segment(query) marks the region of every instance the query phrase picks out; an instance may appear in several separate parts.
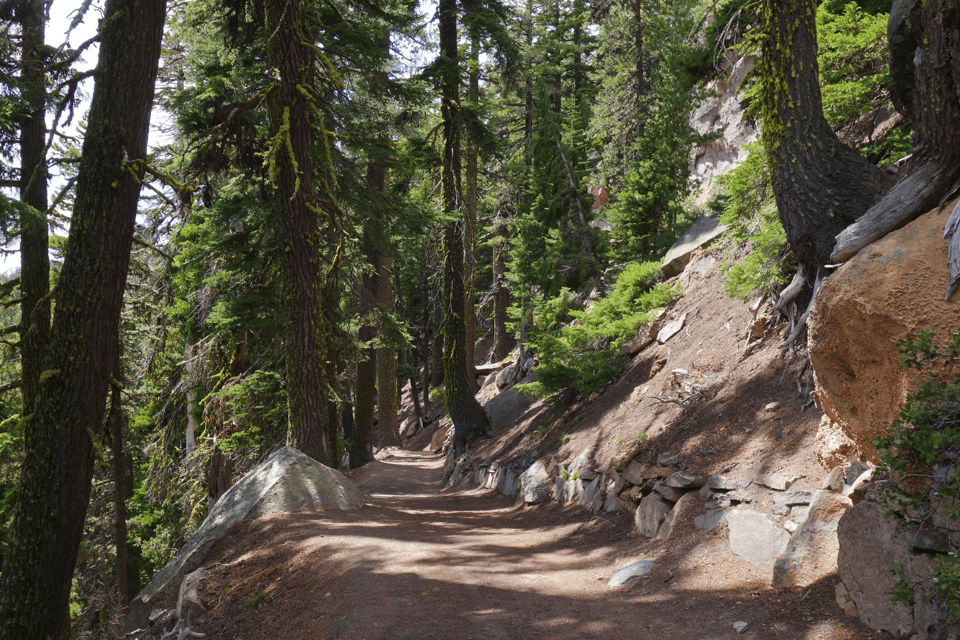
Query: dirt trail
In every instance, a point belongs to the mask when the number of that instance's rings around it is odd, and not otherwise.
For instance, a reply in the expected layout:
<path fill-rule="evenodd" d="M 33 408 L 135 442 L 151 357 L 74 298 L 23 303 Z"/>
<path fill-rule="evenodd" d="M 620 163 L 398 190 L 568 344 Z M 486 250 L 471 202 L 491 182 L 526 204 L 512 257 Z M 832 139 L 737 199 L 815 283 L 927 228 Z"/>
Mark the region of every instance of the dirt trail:
<path fill-rule="evenodd" d="M 462 487 L 438 493 L 443 459 L 424 453 L 394 450 L 385 460 L 367 465 L 353 476 L 371 503 L 359 511 L 276 515 L 238 524 L 212 551 L 202 595 L 208 610 L 197 626 L 211 638 L 246 640 L 262 638 L 371 640 L 409 638 L 465 639 L 586 638 L 654 638 L 666 640 L 763 639 L 773 638 L 838 639 L 878 637 L 843 616 L 833 601 L 833 582 L 817 585 L 806 594 L 772 591 L 766 573 L 748 570 L 740 559 L 715 555 L 722 545 L 718 537 L 688 546 L 651 543 L 635 536 L 630 520 L 619 514 L 600 516 L 554 506 L 527 508 L 484 489 Z M 653 573 L 617 591 L 606 584 L 619 567 L 647 556 L 659 563 Z M 732 623 L 746 621 L 748 628 L 738 636 Z"/>

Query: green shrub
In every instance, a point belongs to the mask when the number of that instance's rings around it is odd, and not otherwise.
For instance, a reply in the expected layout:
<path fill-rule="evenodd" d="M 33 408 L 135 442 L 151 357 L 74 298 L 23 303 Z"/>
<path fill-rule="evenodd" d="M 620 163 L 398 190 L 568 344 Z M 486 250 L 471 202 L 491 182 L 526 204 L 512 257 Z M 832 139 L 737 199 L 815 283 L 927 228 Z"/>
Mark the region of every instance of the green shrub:
<path fill-rule="evenodd" d="M 781 253 L 786 245 L 785 233 L 779 219 L 771 183 L 771 177 L 762 147 L 757 143 L 746 147 L 749 153 L 745 160 L 730 172 L 717 178 L 723 194 L 713 201 L 712 207 L 720 212 L 719 221 L 729 227 L 725 234 L 726 248 L 721 258 L 721 269 L 725 274 L 724 291 L 727 296 L 746 299 L 760 292 L 765 293 L 782 288 L 786 281 Z M 744 254 L 744 249 L 748 244 L 750 250 Z"/>
<path fill-rule="evenodd" d="M 616 355 L 621 345 L 634 334 L 639 326 L 651 321 L 656 311 L 678 295 L 679 287 L 656 282 L 661 276 L 658 262 L 629 263 L 618 277 L 611 292 L 587 311 L 571 311 L 572 323 L 553 333 L 535 324 L 529 340 L 540 359 L 538 370 L 539 381 L 517 387 L 523 392 L 543 396 L 547 396 L 568 388 L 573 388 L 584 396 L 594 392 L 623 372 L 624 361 Z"/>
<path fill-rule="evenodd" d="M 881 499 L 891 515 L 910 525 L 955 532 L 960 521 L 960 375 L 948 380 L 944 376 L 945 366 L 960 359 L 960 331 L 953 332 L 947 345 L 938 345 L 931 330 L 923 330 L 916 339 L 909 338 L 898 343 L 900 368 L 914 368 L 928 373 L 918 392 L 909 395 L 902 410 L 886 435 L 872 442 L 880 452 L 881 462 L 874 477 L 880 479 Z M 910 582 L 902 565 L 892 568 L 899 577 L 897 586 L 890 594 L 891 600 L 912 606 L 918 588 L 925 600 L 936 599 L 945 605 L 947 614 L 953 620 L 960 620 L 960 567 L 956 547 L 945 554 L 939 554 L 933 575 L 925 585 Z"/>

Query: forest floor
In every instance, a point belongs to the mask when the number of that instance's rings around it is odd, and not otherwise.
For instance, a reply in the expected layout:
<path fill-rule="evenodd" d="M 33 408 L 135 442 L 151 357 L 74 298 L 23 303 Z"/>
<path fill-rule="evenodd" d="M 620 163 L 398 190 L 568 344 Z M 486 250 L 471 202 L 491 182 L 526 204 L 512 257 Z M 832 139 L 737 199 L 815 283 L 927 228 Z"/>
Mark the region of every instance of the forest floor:
<path fill-rule="evenodd" d="M 216 640 L 254 640 L 259 638 L 368 640 L 410 638 L 464 639 L 519 639 L 644 638 L 666 640 L 775 639 L 859 640 L 882 637 L 845 616 L 835 603 L 834 581 L 826 580 L 807 589 L 773 591 L 766 573 L 722 551 L 726 541 L 711 535 L 707 541 L 684 535 L 682 544 L 659 549 L 637 536 L 629 519 L 613 514 L 595 516 L 574 507 L 525 507 L 489 490 L 466 486 L 440 492 L 443 458 L 427 452 L 388 451 L 353 476 L 370 501 L 361 511 L 281 514 L 239 523 L 208 555 L 202 598 L 210 609 L 193 628 Z M 613 590 L 607 581 L 624 563 L 651 556 L 657 564 L 650 575 Z M 738 620 L 748 624 L 740 635 L 733 628 Z"/>
<path fill-rule="evenodd" d="M 207 611 L 192 626 L 215 640 L 297 639 L 368 640 L 403 638 L 470 639 L 554 639 L 733 640 L 861 640 L 890 637 L 846 616 L 836 602 L 837 575 L 828 575 L 807 588 L 772 589 L 772 575 L 731 553 L 725 526 L 715 531 L 700 530 L 688 519 L 664 542 L 641 537 L 631 518 L 619 512 L 595 514 L 553 502 L 533 507 L 465 481 L 441 491 L 444 457 L 434 453 L 433 433 L 447 423 L 438 407 L 429 406 L 430 427 L 406 441 L 404 449 L 381 450 L 376 461 L 351 474 L 369 502 L 361 511 L 283 514 L 238 523 L 208 556 L 202 599 Z M 686 269 L 684 294 L 667 308 L 665 321 L 684 318 L 682 331 L 663 344 L 654 343 L 630 359 L 625 373 L 594 397 L 580 399 L 557 419 L 538 401 L 513 423 L 470 448 L 474 460 L 510 461 L 533 457 L 566 467 L 585 455 L 595 469 L 608 469 L 636 455 L 699 475 L 722 473 L 733 480 L 747 480 L 771 472 L 799 477 L 792 489 L 819 489 L 830 468 L 856 458 L 809 398 L 812 376 L 804 358 L 782 357 L 780 346 L 786 327 L 770 317 L 770 302 L 757 307 L 724 297 L 715 259 L 703 255 Z M 651 573 L 614 590 L 607 583 L 619 568 L 645 558 L 656 563 Z M 758 493 L 750 507 L 782 525 L 768 496 Z M 412 405 L 406 392 L 403 419 L 412 422 Z M 736 622 L 748 623 L 742 634 L 733 629 Z"/>

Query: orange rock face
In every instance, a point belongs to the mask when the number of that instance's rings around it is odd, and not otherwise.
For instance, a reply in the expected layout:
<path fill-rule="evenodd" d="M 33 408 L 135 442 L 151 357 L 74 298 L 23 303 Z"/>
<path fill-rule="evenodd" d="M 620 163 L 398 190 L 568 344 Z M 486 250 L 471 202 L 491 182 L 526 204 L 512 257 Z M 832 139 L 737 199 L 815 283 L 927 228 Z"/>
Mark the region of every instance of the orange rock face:
<path fill-rule="evenodd" d="M 916 371 L 899 371 L 897 342 L 924 329 L 933 329 L 942 344 L 950 331 L 960 329 L 960 293 L 948 301 L 943 300 L 949 278 L 947 263 L 948 241 L 942 238 L 944 225 L 955 203 L 949 203 L 940 214 L 934 211 L 867 247 L 841 267 L 822 284 L 809 318 L 808 346 L 816 387 L 815 395 L 824 412 L 839 425 L 867 460 L 877 462 L 878 454 L 871 441 L 882 435 L 898 415 L 906 396 L 918 387 L 921 379 Z"/>

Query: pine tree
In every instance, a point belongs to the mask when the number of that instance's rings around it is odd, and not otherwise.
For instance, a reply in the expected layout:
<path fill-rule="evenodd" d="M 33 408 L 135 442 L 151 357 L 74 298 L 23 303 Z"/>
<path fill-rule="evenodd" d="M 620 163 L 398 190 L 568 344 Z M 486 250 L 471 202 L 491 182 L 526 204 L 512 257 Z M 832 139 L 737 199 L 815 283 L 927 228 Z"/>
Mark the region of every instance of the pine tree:
<path fill-rule="evenodd" d="M 48 349 L 35 412 L 30 417 L 9 555 L 5 558 L 0 586 L 0 637 L 21 640 L 61 637 L 69 627 L 68 600 L 89 497 L 95 452 L 101 444 L 106 395 L 116 359 L 121 304 L 144 165 L 148 129 L 165 9 L 165 0 L 138 1 L 136 9 L 127 0 L 113 0 L 107 3 L 94 91 L 80 165 L 75 204 Z"/>

